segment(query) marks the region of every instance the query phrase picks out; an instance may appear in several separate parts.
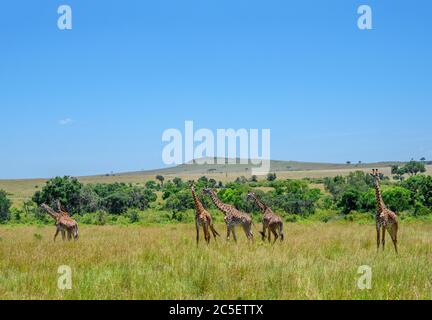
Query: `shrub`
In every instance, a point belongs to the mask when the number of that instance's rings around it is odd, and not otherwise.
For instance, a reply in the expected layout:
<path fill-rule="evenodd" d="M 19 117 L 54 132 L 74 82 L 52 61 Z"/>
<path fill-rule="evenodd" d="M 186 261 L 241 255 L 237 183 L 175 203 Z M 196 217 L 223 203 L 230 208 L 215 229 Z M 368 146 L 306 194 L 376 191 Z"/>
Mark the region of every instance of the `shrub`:
<path fill-rule="evenodd" d="M 62 205 L 66 208 L 66 210 L 72 214 L 80 211 L 80 200 L 81 190 L 83 186 L 77 179 L 69 176 L 65 176 L 63 177 L 57 177 L 52 179 L 48 181 L 41 191 L 36 191 L 32 199 L 38 205 L 45 203 L 53 207 L 56 207 L 56 200 L 60 200 Z"/>
<path fill-rule="evenodd" d="M 167 209 L 172 210 L 175 212 L 184 211 L 188 209 L 193 209 L 195 206 L 193 198 L 190 190 L 186 189 L 174 193 L 170 193 L 166 200 L 164 204 L 164 208 Z"/>
<path fill-rule="evenodd" d="M 347 214 L 354 210 L 357 210 L 361 208 L 361 199 L 362 195 L 360 191 L 356 189 L 352 188 L 349 189 L 343 192 L 337 205 L 342 209 L 342 214 Z"/>
<path fill-rule="evenodd" d="M 136 223 L 140 221 L 140 217 L 139 212 L 137 209 L 129 209 L 124 215 L 125 218 L 131 223 Z"/>
<path fill-rule="evenodd" d="M 401 186 L 411 191 L 412 193 L 413 199 L 430 208 L 432 207 L 432 176 L 420 175 L 416 175 L 407 179 L 401 183 Z"/>
<path fill-rule="evenodd" d="M 328 177 L 324 179 L 324 185 L 326 190 L 331 193 L 333 197 L 336 201 L 340 201 L 341 196 L 349 189 L 353 190 L 353 189 L 357 190 L 361 192 L 367 192 L 368 188 L 373 187 L 373 180 L 371 176 L 367 174 L 362 171 L 356 171 L 350 173 L 347 177 L 337 176 L 332 178 Z"/>
<path fill-rule="evenodd" d="M 267 181 L 272 182 L 270 181 L 275 181 L 277 177 L 275 173 L 268 173 L 267 176 Z"/>
<path fill-rule="evenodd" d="M 392 186 L 394 187 L 389 187 L 383 190 L 382 195 L 384 201 L 387 207 L 391 210 L 398 212 L 406 210 L 412 206 L 410 205 L 411 199 L 411 195 L 410 191 L 404 188 L 397 186 Z"/>
<path fill-rule="evenodd" d="M 2 190 L 0 190 L 0 223 L 4 223 L 8 221 L 10 218 L 10 213 L 9 211 L 12 203 L 11 202 L 8 198 L 6 192 Z"/>

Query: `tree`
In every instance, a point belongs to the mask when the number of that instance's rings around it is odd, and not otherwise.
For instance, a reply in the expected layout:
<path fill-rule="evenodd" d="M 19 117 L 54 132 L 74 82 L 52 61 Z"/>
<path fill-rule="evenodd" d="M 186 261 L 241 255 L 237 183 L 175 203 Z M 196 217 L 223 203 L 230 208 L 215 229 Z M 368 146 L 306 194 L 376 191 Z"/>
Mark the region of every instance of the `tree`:
<path fill-rule="evenodd" d="M 394 176 L 393 178 L 396 180 L 402 181 L 404 179 L 403 175 L 407 172 L 406 171 L 404 167 L 400 167 L 396 165 L 393 165 L 391 168 L 391 172 Z"/>
<path fill-rule="evenodd" d="M 79 207 L 80 211 L 89 212 L 96 212 L 99 208 L 100 202 L 100 198 L 96 192 L 93 189 L 91 185 L 86 185 L 81 188 L 79 198 Z"/>
<path fill-rule="evenodd" d="M 134 208 L 142 210 L 144 210 L 148 208 L 150 203 L 156 201 L 157 197 L 155 193 L 151 190 L 138 187 L 133 187 L 132 189 L 128 190 L 129 198 L 128 208 Z"/>
<path fill-rule="evenodd" d="M 156 178 L 156 180 L 160 181 L 161 188 L 162 186 L 163 188 L 163 184 L 165 179 L 162 175 L 157 175 Z"/>
<path fill-rule="evenodd" d="M 275 181 L 273 185 L 276 190 L 266 193 L 266 196 L 271 196 L 265 199 L 269 206 L 273 206 L 278 209 L 280 209 L 288 213 L 301 214 L 310 214 L 314 212 L 316 204 L 319 199 L 321 194 L 320 190 L 316 188 L 310 189 L 307 182 L 300 180 L 284 180 L 282 181 Z"/>
<path fill-rule="evenodd" d="M 410 208 L 411 196 L 410 191 L 402 187 L 397 186 L 393 186 L 383 190 L 382 195 L 384 201 L 389 209 L 393 211 L 400 212 L 406 210 Z"/>
<path fill-rule="evenodd" d="M 246 177 L 242 176 L 241 177 L 237 177 L 235 181 L 237 183 L 242 184 L 246 184 L 248 181 Z"/>
<path fill-rule="evenodd" d="M 425 156 L 424 158 L 423 156 L 420 160 L 420 161 L 425 162 L 426 160 Z"/>
<path fill-rule="evenodd" d="M 325 189 L 333 195 L 334 200 L 339 201 L 341 196 L 346 190 L 351 189 L 355 189 L 361 192 L 366 192 L 369 188 L 373 186 L 373 180 L 371 176 L 367 174 L 362 171 L 356 171 L 350 173 L 347 177 L 339 176 L 332 178 L 328 177 L 324 179 L 324 183 Z"/>
<path fill-rule="evenodd" d="M 268 173 L 267 176 L 267 181 L 271 182 L 272 181 L 276 180 L 277 177 L 275 173 Z"/>
<path fill-rule="evenodd" d="M 175 177 L 172 181 L 176 187 L 181 188 L 183 186 L 183 182 L 181 178 L 177 177 Z"/>
<path fill-rule="evenodd" d="M 10 208 L 12 203 L 11 202 L 8 198 L 6 192 L 2 190 L 0 190 L 0 223 L 2 223 L 7 222 L 10 218 Z"/>
<path fill-rule="evenodd" d="M 95 192 L 100 199 L 100 209 L 108 211 L 110 213 L 118 214 L 123 213 L 130 208 L 143 210 L 149 207 L 150 203 L 156 200 L 157 197 L 153 190 L 141 187 L 123 183 L 116 183 L 112 184 L 99 184 L 91 185 L 92 190 Z"/>
<path fill-rule="evenodd" d="M 125 213 L 128 208 L 129 199 L 126 194 L 119 192 L 114 192 L 103 199 L 103 205 L 109 213 L 118 214 Z"/>
<path fill-rule="evenodd" d="M 158 186 L 156 182 L 152 180 L 150 180 L 146 182 L 145 185 L 146 188 L 152 190 L 157 190 L 158 188 Z"/>
<path fill-rule="evenodd" d="M 41 191 L 37 191 L 34 195 L 32 200 L 40 206 L 42 203 L 46 203 L 48 205 L 52 207 L 56 207 L 56 202 L 58 199 L 68 212 L 72 214 L 80 211 L 81 199 L 81 192 L 83 185 L 75 178 L 67 176 L 62 177 L 56 177 L 48 181 Z"/>
<path fill-rule="evenodd" d="M 425 206 L 432 208 L 432 176 L 426 175 L 416 175 L 409 178 L 402 182 L 401 186 L 409 190 L 412 194 L 415 201 L 420 203 Z"/>
<path fill-rule="evenodd" d="M 413 161 L 413 160 L 409 162 L 404 166 L 404 170 L 411 175 L 417 175 L 418 173 L 422 173 L 426 172 L 425 164 L 421 162 Z"/>
<path fill-rule="evenodd" d="M 175 212 L 184 211 L 188 209 L 193 209 L 195 206 L 193 198 L 190 191 L 186 189 L 185 189 L 176 193 L 170 194 L 170 195 L 166 200 L 164 204 L 164 209 L 169 209 Z"/>
<path fill-rule="evenodd" d="M 341 195 L 340 201 L 339 199 L 338 203 L 338 207 L 342 207 L 342 213 L 347 214 L 354 210 L 358 210 L 361 206 L 361 193 L 358 189 L 351 188 L 347 190 Z"/>

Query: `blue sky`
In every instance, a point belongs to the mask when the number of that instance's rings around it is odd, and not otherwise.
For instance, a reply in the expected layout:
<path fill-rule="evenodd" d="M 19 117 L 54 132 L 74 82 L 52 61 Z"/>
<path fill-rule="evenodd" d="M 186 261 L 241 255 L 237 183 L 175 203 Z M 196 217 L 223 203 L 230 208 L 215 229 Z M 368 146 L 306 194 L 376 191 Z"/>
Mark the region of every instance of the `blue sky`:
<path fill-rule="evenodd" d="M 0 178 L 50 177 L 57 175 L 81 175 L 140 170 L 162 167 L 162 132 L 169 128 L 183 129 L 185 120 L 193 120 L 196 128 L 271 128 L 271 153 L 273 159 L 329 162 L 399 160 L 423 157 L 432 158 L 432 58 L 432 3 L 428 1 L 365 1 L 335 0 L 323 1 L 249 0 L 75 1 L 3 1 L 0 5 Z M 73 9 L 73 30 L 61 31 L 57 28 L 57 7 L 68 3 Z M 373 30 L 358 30 L 357 25 L 357 7 L 368 3 L 373 9 Z"/>

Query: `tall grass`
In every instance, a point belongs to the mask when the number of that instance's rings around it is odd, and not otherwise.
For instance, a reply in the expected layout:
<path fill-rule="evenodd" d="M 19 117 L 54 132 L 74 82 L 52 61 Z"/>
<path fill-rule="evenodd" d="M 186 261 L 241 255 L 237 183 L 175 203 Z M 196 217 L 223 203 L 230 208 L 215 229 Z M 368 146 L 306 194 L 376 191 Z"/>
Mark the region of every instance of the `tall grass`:
<path fill-rule="evenodd" d="M 224 225 L 217 225 L 217 230 L 224 236 L 208 246 L 203 242 L 197 247 L 195 242 L 194 225 L 182 224 L 150 227 L 136 226 L 85 226 L 80 229 L 80 240 L 76 242 L 52 242 L 54 226 L 0 227 L 0 298 L 7 299 L 432 299 L 432 224 L 419 222 L 402 224 L 400 234 L 400 255 L 395 255 L 389 236 L 385 252 L 376 253 L 374 226 L 349 223 L 316 223 L 306 224 L 286 224 L 286 241 L 273 246 L 263 242 L 256 236 L 255 243 L 248 243 L 238 229 L 239 244 L 224 240 L 225 230 Z M 73 289 L 61 291 L 57 288 L 58 270 L 59 265 L 69 265 L 73 272 Z M 357 286 L 357 268 L 362 265 L 371 265 L 373 274 L 371 290 L 360 290 Z"/>

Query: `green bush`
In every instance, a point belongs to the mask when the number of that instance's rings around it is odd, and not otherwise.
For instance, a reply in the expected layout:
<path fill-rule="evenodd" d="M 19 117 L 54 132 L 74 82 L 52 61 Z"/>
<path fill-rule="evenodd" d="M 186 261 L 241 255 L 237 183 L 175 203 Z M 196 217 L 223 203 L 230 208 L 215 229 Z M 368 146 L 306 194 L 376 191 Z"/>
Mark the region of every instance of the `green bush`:
<path fill-rule="evenodd" d="M 432 176 L 420 175 L 416 175 L 404 180 L 401 184 L 401 186 L 411 191 L 412 193 L 413 200 L 417 201 L 427 207 L 432 208 Z"/>
<path fill-rule="evenodd" d="M 402 211 L 407 210 L 411 207 L 410 202 L 411 204 L 411 195 L 410 191 L 404 188 L 398 186 L 386 187 L 382 192 L 382 197 L 386 205 L 390 210 L 398 212 Z"/>
<path fill-rule="evenodd" d="M 78 212 L 80 212 L 81 208 L 80 196 L 83 185 L 75 178 L 67 176 L 62 177 L 56 177 L 48 181 L 41 191 L 36 191 L 32 199 L 39 207 L 42 203 L 46 203 L 52 207 L 56 208 L 56 201 L 60 200 L 61 204 L 66 208 L 66 210 L 72 214 Z"/>
<path fill-rule="evenodd" d="M 9 211 L 12 204 L 11 202 L 8 198 L 6 192 L 2 190 L 0 190 L 0 223 L 4 223 L 8 221 L 10 218 L 10 213 Z"/>
<path fill-rule="evenodd" d="M 347 214 L 354 210 L 359 210 L 361 207 L 362 194 L 359 190 L 352 188 L 345 190 L 340 197 L 340 199 L 337 204 L 341 209 L 343 214 Z"/>

